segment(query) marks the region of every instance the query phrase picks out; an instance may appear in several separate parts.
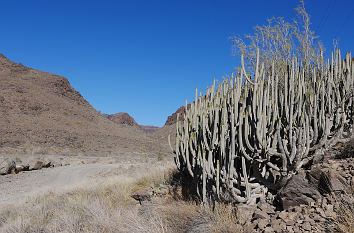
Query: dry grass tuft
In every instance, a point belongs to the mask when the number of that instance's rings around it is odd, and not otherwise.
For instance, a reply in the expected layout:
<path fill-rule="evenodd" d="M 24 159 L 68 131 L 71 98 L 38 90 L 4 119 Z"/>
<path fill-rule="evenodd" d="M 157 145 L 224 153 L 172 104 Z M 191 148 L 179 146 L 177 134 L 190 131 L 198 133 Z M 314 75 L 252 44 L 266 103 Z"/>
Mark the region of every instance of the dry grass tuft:
<path fill-rule="evenodd" d="M 211 215 L 212 221 L 214 223 L 212 226 L 213 232 L 243 232 L 242 227 L 239 223 L 239 220 L 236 214 L 235 208 L 230 204 L 226 205 L 227 204 L 218 204 L 213 212 L 209 212 L 210 217 Z"/>
<path fill-rule="evenodd" d="M 337 216 L 334 221 L 336 227 L 339 232 L 348 233 L 354 233 L 354 207 L 344 200 L 340 198 L 336 198 L 336 212 Z M 353 198 L 353 196 L 350 197 Z"/>

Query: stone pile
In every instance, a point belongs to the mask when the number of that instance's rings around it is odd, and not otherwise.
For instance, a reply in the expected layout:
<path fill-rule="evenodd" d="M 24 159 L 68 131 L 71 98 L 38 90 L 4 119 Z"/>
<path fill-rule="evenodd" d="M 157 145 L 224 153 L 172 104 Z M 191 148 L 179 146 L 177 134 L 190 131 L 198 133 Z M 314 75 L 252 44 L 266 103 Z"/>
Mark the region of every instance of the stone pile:
<path fill-rule="evenodd" d="M 324 158 L 322 162 L 313 166 L 307 170 L 302 170 L 296 175 L 290 179 L 283 189 L 278 192 L 273 201 L 263 201 L 253 206 L 239 206 L 238 211 L 239 215 L 244 217 L 240 223 L 244 226 L 245 232 L 328 232 L 339 231 L 335 225 L 338 220 L 338 216 L 343 210 L 343 208 L 353 216 L 354 212 L 354 158 L 353 153 L 345 158 L 332 155 Z"/>
<path fill-rule="evenodd" d="M 260 203 L 252 209 L 248 209 L 248 218 L 244 220 L 244 228 L 246 232 L 324 232 L 331 227 L 332 222 L 335 217 L 334 206 L 333 204 L 327 203 L 326 199 L 318 199 L 319 201 L 310 203 L 310 205 L 302 205 L 291 207 L 288 210 L 276 211 L 273 205 L 266 203 Z M 242 211 L 242 206 L 238 211 Z"/>

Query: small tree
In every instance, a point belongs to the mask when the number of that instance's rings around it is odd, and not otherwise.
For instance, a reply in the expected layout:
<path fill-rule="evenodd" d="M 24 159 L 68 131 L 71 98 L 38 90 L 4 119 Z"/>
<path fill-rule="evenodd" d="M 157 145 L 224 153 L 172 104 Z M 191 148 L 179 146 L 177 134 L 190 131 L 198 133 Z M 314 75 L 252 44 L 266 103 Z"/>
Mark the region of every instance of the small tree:
<path fill-rule="evenodd" d="M 315 44 L 316 37 L 315 32 L 310 29 L 311 24 L 310 17 L 305 8 L 304 1 L 302 0 L 295 10 L 297 13 L 297 17 L 291 22 L 287 22 L 283 17 L 272 18 L 267 20 L 268 24 L 254 27 L 254 32 L 252 35 L 238 36 L 232 37 L 233 49 L 235 55 L 239 55 L 243 54 L 245 61 L 245 65 L 249 70 L 254 71 L 256 64 L 257 52 L 257 48 L 259 48 L 260 61 L 264 63 L 266 69 L 270 70 L 273 62 L 275 66 L 275 72 L 280 75 L 286 73 L 287 64 L 291 63 L 291 59 L 294 57 L 298 58 L 302 63 L 302 67 L 307 70 L 310 64 L 319 64 L 323 48 L 320 42 Z"/>

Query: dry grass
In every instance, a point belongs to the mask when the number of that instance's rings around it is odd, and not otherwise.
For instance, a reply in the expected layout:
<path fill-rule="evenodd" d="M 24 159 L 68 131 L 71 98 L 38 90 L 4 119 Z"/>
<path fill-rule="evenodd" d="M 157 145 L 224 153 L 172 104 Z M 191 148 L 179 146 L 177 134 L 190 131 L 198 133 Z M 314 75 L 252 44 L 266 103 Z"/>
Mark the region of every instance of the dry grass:
<path fill-rule="evenodd" d="M 28 200 L 27 203 L 10 205 L 0 211 L 0 232 L 9 233 L 50 232 L 98 232 L 102 233 L 119 232 L 144 232 L 148 233 L 183 232 L 241 232 L 232 206 L 218 205 L 214 211 L 191 202 L 175 199 L 170 196 L 162 198 L 158 197 L 154 198 L 149 202 L 140 205 L 130 196 L 133 191 L 147 186 L 161 184 L 169 178 L 170 170 L 159 167 L 149 172 L 149 176 L 143 175 L 137 178 L 129 178 L 120 176 L 107 179 L 98 184 L 94 184 L 61 193 L 47 193 Z"/>
<path fill-rule="evenodd" d="M 354 206 L 353 206 L 341 198 L 336 198 L 336 212 L 337 216 L 334 220 L 335 225 L 337 229 L 339 232 L 348 233 L 354 233 Z M 353 196 L 349 196 L 349 198 L 353 198 Z"/>

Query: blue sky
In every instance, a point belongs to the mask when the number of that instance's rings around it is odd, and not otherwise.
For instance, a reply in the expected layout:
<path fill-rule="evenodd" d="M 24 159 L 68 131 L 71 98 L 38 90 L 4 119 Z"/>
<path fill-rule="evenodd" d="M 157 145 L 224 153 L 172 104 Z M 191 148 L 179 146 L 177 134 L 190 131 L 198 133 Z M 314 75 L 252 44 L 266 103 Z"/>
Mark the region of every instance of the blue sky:
<path fill-rule="evenodd" d="M 162 0 L 158 1 L 150 0 L 109 1 L 41 0 L 13 1 L 1 1 L 0 12 L 0 52 L 12 60 L 37 69 L 65 76 L 76 89 L 98 110 L 105 113 L 127 112 L 134 117 L 139 124 L 162 126 L 169 115 L 184 103 L 186 98 L 192 100 L 196 86 L 204 91 L 214 78 L 221 80 L 223 76 L 230 74 L 239 63 L 239 58 L 232 56 L 230 36 L 251 33 L 253 26 L 266 23 L 266 19 L 275 16 L 283 16 L 288 19 L 294 17 L 298 0 L 266 0 L 241 1 L 237 0 L 209 1 Z M 317 31 L 325 46 L 331 49 L 333 39 L 336 38 L 342 51 L 353 50 L 354 32 L 354 0 L 306 0 L 305 5 L 313 23 L 312 27 Z"/>

